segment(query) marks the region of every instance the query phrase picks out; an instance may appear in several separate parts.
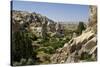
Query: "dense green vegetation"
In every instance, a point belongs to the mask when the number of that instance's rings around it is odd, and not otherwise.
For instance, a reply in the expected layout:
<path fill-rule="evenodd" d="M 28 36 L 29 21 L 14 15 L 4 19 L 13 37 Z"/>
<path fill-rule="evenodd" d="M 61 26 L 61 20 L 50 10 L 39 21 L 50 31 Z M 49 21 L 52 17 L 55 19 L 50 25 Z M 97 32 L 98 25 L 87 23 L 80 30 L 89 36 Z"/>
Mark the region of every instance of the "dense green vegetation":
<path fill-rule="evenodd" d="M 78 26 L 77 30 L 74 30 L 64 29 L 64 35 L 62 36 L 57 35 L 54 33 L 46 33 L 47 35 L 45 38 L 41 37 L 37 37 L 35 34 L 28 31 L 18 31 L 13 33 L 12 40 L 12 45 L 13 43 L 12 48 L 12 61 L 13 63 L 11 64 L 14 64 L 14 62 L 18 62 L 20 63 L 19 65 L 35 64 L 49 64 L 50 62 L 50 58 L 54 53 L 55 55 L 55 53 L 58 48 L 62 48 L 63 47 L 65 43 L 69 42 L 70 39 L 72 39 L 73 33 L 77 33 L 78 35 L 82 33 L 82 32 L 85 28 L 83 22 L 80 22 Z M 27 60 L 23 62 L 22 61 L 23 59 Z M 28 60 L 31 59 L 31 61 Z"/>
<path fill-rule="evenodd" d="M 92 58 L 92 55 L 87 54 L 89 53 L 83 52 L 81 55 L 80 59 L 83 60 L 90 61 L 95 61 L 96 60 L 96 58 Z M 95 60 L 94 60 L 94 59 L 95 59 Z"/>
<path fill-rule="evenodd" d="M 53 56 L 51 55 L 55 53 L 56 49 L 63 47 L 65 43 L 69 41 L 70 39 L 70 38 L 66 36 L 65 38 L 65 36 L 61 37 L 52 37 L 48 36 L 44 39 L 41 37 L 36 37 L 33 33 L 26 31 L 20 31 L 13 33 L 12 40 L 12 45 L 13 43 L 12 48 L 12 61 L 14 62 L 16 61 L 21 63 L 22 66 L 23 64 L 22 65 L 21 60 L 22 58 L 26 59 L 26 62 L 23 63 L 25 64 L 27 63 L 29 58 L 31 58 L 33 60 L 38 60 L 36 61 L 32 61 L 28 64 L 43 64 L 47 63 L 46 64 L 50 63 L 50 57 Z M 34 44 L 36 45 L 33 45 Z"/>
<path fill-rule="evenodd" d="M 50 63 L 50 57 L 53 56 L 51 55 L 55 53 L 56 49 L 63 47 L 64 45 L 68 40 L 67 38 L 62 37 L 58 38 L 60 37 L 48 37 L 45 39 L 39 38 L 42 39 L 38 42 L 36 43 L 41 45 L 36 49 L 37 55 L 41 62 L 39 63 L 44 64 L 46 63 L 46 64 Z M 43 59 L 45 60 L 41 60 L 41 58 Z M 38 40 L 37 39 L 37 41 L 38 41 Z"/>
<path fill-rule="evenodd" d="M 12 38 L 12 45 L 13 43 L 12 48 L 12 61 L 14 62 L 15 61 L 20 62 L 23 57 L 24 59 L 28 60 L 28 58 L 35 59 L 36 59 L 36 52 L 35 52 L 33 47 L 32 46 L 32 40 L 36 40 L 35 34 L 34 36 L 32 33 L 25 32 L 19 31 L 18 32 L 14 32 Z"/>

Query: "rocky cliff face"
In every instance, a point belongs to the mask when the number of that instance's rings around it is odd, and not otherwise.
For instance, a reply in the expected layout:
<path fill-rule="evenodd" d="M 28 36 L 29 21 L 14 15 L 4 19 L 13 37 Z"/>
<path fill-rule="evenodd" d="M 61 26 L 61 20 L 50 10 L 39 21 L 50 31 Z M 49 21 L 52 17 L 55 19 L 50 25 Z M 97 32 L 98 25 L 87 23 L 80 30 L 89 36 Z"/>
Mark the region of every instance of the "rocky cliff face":
<path fill-rule="evenodd" d="M 34 12 L 32 13 L 27 12 L 23 11 L 20 11 L 12 10 L 12 32 L 15 32 L 21 30 L 21 31 L 25 31 L 25 30 L 35 33 L 33 34 L 37 34 L 37 36 L 45 36 L 47 32 L 52 32 L 52 33 L 57 32 L 55 31 L 59 29 L 56 29 L 56 26 L 60 24 L 56 24 L 58 23 L 53 21 L 54 20 L 49 19 L 45 16 L 43 16 Z M 61 30 L 60 27 L 59 30 Z"/>
<path fill-rule="evenodd" d="M 46 17 L 41 15 L 34 12 L 35 13 L 24 12 L 26 11 L 20 11 L 12 10 L 11 22 L 12 26 L 12 43 L 11 47 L 12 46 L 11 52 L 12 56 L 11 57 L 12 63 L 10 64 L 15 66 L 18 65 L 24 65 L 39 64 L 50 63 L 49 57 L 50 57 L 52 56 L 48 54 L 51 53 L 49 54 L 53 53 L 58 47 L 60 47 L 64 44 L 57 44 L 59 43 L 58 40 L 59 40 L 57 37 L 57 39 L 52 36 L 54 36 L 58 33 L 61 33 L 63 28 L 61 27 L 63 26 L 51 20 Z M 50 42 L 54 42 L 54 44 L 52 43 Z M 62 39 L 61 42 L 63 42 Z M 48 40 L 47 38 L 48 36 Z M 55 46 L 56 45 L 58 46 Z"/>
<path fill-rule="evenodd" d="M 89 24 L 87 25 L 92 26 L 93 26 L 97 24 L 97 7 L 95 6 L 91 6 L 93 5 L 89 6 L 90 10 L 89 9 L 90 16 L 89 20 Z"/>
<path fill-rule="evenodd" d="M 96 26 L 97 22 L 97 10 L 96 6 L 90 6 L 89 10 L 90 8 L 90 16 L 89 25 L 87 26 L 89 26 L 80 36 L 73 38 L 67 43 L 62 47 L 64 48 L 61 48 L 57 49 L 55 54 L 51 57 L 51 62 L 55 64 L 58 63 L 66 63 L 77 62 L 92 61 L 96 61 L 97 59 L 97 32 L 96 34 L 97 30 L 96 32 L 97 28 L 97 24 Z"/>
<path fill-rule="evenodd" d="M 56 50 L 55 54 L 51 55 L 53 56 L 50 55 L 51 59 L 50 57 L 50 63 L 55 63 L 53 64 L 60 63 L 68 63 L 77 62 L 92 61 L 96 61 L 97 59 L 97 10 L 96 6 L 90 6 L 90 14 L 89 23 L 87 29 L 83 32 L 82 33 L 80 36 L 76 36 L 76 34 L 74 34 L 72 39 L 67 43 L 65 43 L 63 47 Z M 38 37 L 43 37 L 43 38 L 47 37 L 47 34 L 52 34 L 49 36 L 54 37 L 56 35 L 62 36 L 60 35 L 63 34 L 63 29 L 62 25 L 56 22 L 51 20 L 46 17 L 41 15 L 34 12 L 35 13 L 24 12 L 26 11 L 20 11 L 12 10 L 12 23 L 11 21 L 12 27 L 12 33 L 19 31 L 19 30 L 24 31 L 32 32 L 34 34 Z M 32 45 L 36 45 L 38 44 L 34 42 L 33 44 L 32 42 Z M 58 45 L 57 43 L 56 45 Z M 29 53 L 28 51 L 27 53 Z M 41 53 L 40 54 L 41 56 Z"/>

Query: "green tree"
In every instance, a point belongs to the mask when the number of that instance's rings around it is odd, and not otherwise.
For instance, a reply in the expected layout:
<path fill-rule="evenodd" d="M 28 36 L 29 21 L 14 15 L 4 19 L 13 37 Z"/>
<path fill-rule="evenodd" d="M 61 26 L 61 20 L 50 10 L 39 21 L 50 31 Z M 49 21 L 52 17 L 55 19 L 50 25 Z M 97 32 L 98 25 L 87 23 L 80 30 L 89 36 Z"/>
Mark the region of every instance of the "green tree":
<path fill-rule="evenodd" d="M 34 49 L 32 46 L 32 40 L 35 40 L 36 38 L 36 37 L 32 35 L 32 34 L 25 31 L 26 32 L 20 31 L 16 32 L 14 32 L 12 38 L 12 62 L 16 61 L 19 62 L 20 62 L 21 59 L 24 58 L 28 60 L 28 58 L 36 59 L 36 52 L 32 49 Z"/>
<path fill-rule="evenodd" d="M 82 31 L 86 29 L 85 26 L 86 25 L 82 22 L 79 22 L 79 24 L 77 30 L 78 35 L 79 35 L 83 32 Z"/>

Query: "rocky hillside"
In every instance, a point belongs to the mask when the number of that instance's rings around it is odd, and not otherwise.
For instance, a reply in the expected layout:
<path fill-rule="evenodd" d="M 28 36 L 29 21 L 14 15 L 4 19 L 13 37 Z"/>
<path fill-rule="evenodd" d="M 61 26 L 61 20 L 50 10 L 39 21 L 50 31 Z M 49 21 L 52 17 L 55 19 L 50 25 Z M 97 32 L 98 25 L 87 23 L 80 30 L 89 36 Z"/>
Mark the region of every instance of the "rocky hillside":
<path fill-rule="evenodd" d="M 63 38 L 64 36 L 63 29 L 63 25 L 60 24 L 52 20 L 47 18 L 48 17 L 43 16 L 40 14 L 34 12 L 32 13 L 27 12 L 23 11 L 12 10 L 12 17 L 11 15 L 12 23 L 11 21 L 12 27 L 12 43 L 11 48 L 12 46 L 11 51 L 11 65 L 15 66 L 18 65 L 26 65 L 43 64 L 49 64 L 50 62 L 50 57 L 51 57 L 54 52 L 55 54 L 55 50 L 58 49 L 58 48 L 63 46 L 66 40 L 70 40 L 67 38 Z"/>
<path fill-rule="evenodd" d="M 95 6 L 91 6 L 89 7 L 90 13 L 89 23 L 87 28 L 81 35 L 71 39 L 68 43 L 64 43 L 66 44 L 62 47 L 64 48 L 61 48 L 57 49 L 55 54 L 51 57 L 51 63 L 55 63 L 53 64 L 60 63 L 70 63 L 77 62 L 96 61 L 97 59 L 97 7 Z"/>
<path fill-rule="evenodd" d="M 34 12 L 32 13 L 27 12 L 23 11 L 12 10 L 12 32 L 15 32 L 20 30 L 25 31 L 25 30 L 35 33 L 33 34 L 37 34 L 37 36 L 46 36 L 44 35 L 45 33 L 46 32 L 51 33 L 49 32 L 53 33 L 56 32 L 60 32 L 60 29 L 61 31 L 63 27 L 59 24 L 56 22 L 52 20 L 47 18 L 46 16 L 41 16 L 43 15 Z"/>
<path fill-rule="evenodd" d="M 92 61 L 96 61 L 97 59 L 97 10 L 96 6 L 90 6 L 90 14 L 89 23 L 86 27 L 84 23 L 85 22 L 79 22 L 79 26 L 78 24 L 61 24 L 52 20 L 47 18 L 47 17 L 40 14 L 36 13 L 35 12 L 31 13 L 24 11 L 22 11 L 12 10 L 11 22 L 12 26 L 12 33 L 11 58 L 11 65 L 15 66 L 22 65 L 30 65 L 45 64 L 49 64 L 54 63 L 52 64 L 61 63 L 66 63 L 77 62 Z"/>

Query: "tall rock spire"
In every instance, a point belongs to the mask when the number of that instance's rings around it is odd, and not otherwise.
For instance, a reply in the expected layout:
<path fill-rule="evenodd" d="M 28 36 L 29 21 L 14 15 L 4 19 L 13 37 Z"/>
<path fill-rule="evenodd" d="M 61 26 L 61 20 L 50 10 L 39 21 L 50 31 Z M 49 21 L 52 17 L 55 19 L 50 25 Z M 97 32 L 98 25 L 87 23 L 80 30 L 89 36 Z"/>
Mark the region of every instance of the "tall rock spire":
<path fill-rule="evenodd" d="M 89 26 L 92 26 L 97 23 L 97 7 L 93 5 L 92 5 L 90 6 L 89 7 Z"/>

